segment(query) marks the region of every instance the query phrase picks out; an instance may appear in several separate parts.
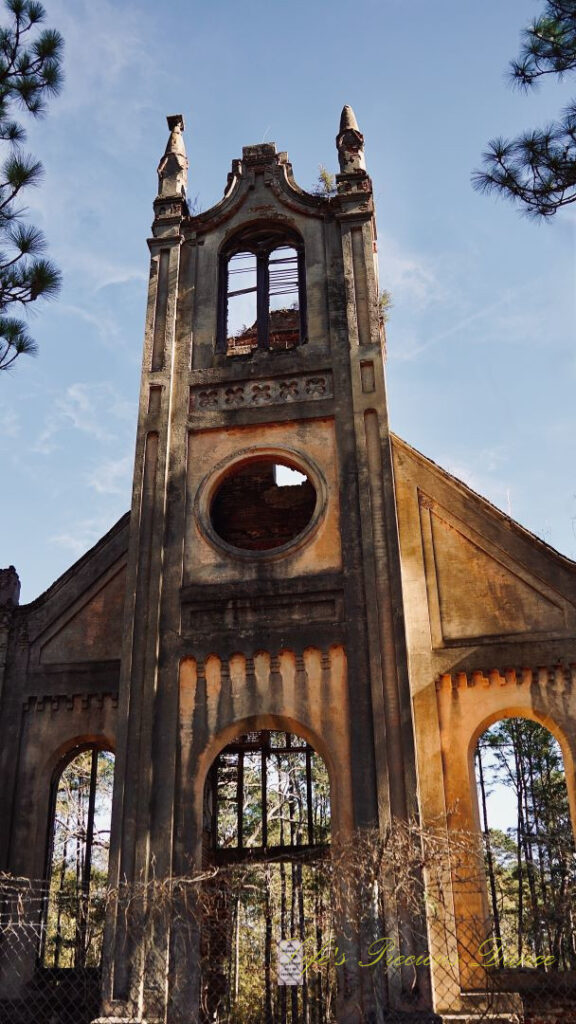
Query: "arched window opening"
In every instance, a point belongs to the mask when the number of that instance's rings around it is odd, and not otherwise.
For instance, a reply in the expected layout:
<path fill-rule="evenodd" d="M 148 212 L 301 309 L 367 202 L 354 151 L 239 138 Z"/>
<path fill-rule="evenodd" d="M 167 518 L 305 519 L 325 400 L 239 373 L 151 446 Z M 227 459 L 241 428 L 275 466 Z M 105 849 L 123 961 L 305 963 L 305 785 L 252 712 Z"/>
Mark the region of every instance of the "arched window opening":
<path fill-rule="evenodd" d="M 291 733 L 262 730 L 241 735 L 217 756 L 210 773 L 207 796 L 210 806 L 210 821 L 211 845 L 217 860 L 222 863 L 241 859 L 244 853 L 272 858 L 289 850 L 310 852 L 326 846 L 330 838 L 330 809 L 328 776 L 324 762 L 304 739 Z"/>
<path fill-rule="evenodd" d="M 489 899 L 493 922 L 493 942 L 492 966 L 537 968 L 554 971 L 576 968 L 576 947 L 574 941 L 574 922 L 576 918 L 576 856 L 561 748 L 552 734 L 535 721 L 511 717 L 494 724 L 479 739 L 475 755 L 476 776 Z"/>
<path fill-rule="evenodd" d="M 79 751 L 68 761 L 54 784 L 52 817 L 49 848 L 49 891 L 45 918 L 41 961 L 46 968 L 97 967 L 100 963 L 105 911 L 105 892 L 107 884 L 111 810 L 114 769 L 114 755 L 106 750 L 92 748 Z"/>
<path fill-rule="evenodd" d="M 252 227 L 240 233 L 227 245 L 221 257 L 218 341 L 216 350 L 229 356 L 250 355 L 256 348 L 277 351 L 292 349 L 306 341 L 306 308 L 304 251 L 302 243 L 295 233 L 279 228 L 256 228 Z"/>
<path fill-rule="evenodd" d="M 221 751 L 208 774 L 205 793 L 204 851 L 206 863 L 219 865 L 205 895 L 202 941 L 202 983 L 203 1021 L 233 1021 L 265 1024 L 299 1024 L 303 1021 L 327 1022 L 333 1019 L 327 1008 L 335 993 L 334 964 L 328 963 L 309 973 L 298 974 L 298 963 L 293 965 L 298 980 L 288 983 L 281 980 L 280 955 L 290 958 L 290 949 L 313 950 L 320 960 L 321 948 L 333 938 L 329 873 L 323 867 L 325 854 L 329 847 L 331 822 L 329 781 L 325 763 L 302 737 L 288 732 L 263 730 L 242 734 Z"/>

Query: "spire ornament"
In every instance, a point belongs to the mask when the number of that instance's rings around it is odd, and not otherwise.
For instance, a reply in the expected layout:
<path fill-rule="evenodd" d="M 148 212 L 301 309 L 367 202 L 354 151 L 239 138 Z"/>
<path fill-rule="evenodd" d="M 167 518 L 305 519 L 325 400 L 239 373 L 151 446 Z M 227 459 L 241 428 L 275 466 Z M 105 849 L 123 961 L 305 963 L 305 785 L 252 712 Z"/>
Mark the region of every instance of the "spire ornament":
<path fill-rule="evenodd" d="M 167 121 L 170 133 L 165 152 L 158 166 L 158 175 L 159 181 L 158 196 L 162 198 L 178 196 L 185 199 L 186 194 L 188 162 L 183 138 L 184 120 L 182 114 L 168 116 Z"/>
<path fill-rule="evenodd" d="M 359 129 L 353 109 L 348 105 L 344 105 L 341 115 L 339 132 L 336 141 L 341 174 L 366 174 L 366 168 L 364 154 L 364 137 Z"/>

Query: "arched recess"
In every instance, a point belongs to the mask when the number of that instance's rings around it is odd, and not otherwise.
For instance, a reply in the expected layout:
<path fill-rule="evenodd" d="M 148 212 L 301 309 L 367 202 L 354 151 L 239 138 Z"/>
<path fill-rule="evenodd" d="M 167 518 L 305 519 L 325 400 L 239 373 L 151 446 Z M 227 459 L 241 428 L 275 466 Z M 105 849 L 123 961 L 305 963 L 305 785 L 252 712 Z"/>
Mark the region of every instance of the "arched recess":
<path fill-rule="evenodd" d="M 177 810 L 176 871 L 183 874 L 200 867 L 205 780 L 210 766 L 220 750 L 238 734 L 256 729 L 268 729 L 294 732 L 306 739 L 326 763 L 330 780 L 333 833 L 348 835 L 354 828 L 348 725 L 349 714 L 346 653 L 340 644 L 325 649 L 309 646 L 300 654 L 284 647 L 275 655 L 261 648 L 248 658 L 240 651 L 221 657 L 213 653 L 201 659 L 190 657 L 182 659 L 179 674 L 180 704 L 180 763 L 182 794 Z M 262 714 L 263 705 L 270 710 Z"/>
<path fill-rule="evenodd" d="M 478 948 L 492 933 L 492 914 L 484 877 L 479 805 L 477 800 L 474 766 L 474 753 L 478 737 L 497 720 L 518 716 L 538 722 L 550 731 L 560 743 L 564 758 L 565 772 L 572 817 L 574 823 L 574 738 L 576 734 L 576 695 L 561 669 L 516 670 L 446 674 L 439 678 L 436 688 L 446 811 L 451 841 L 457 843 L 460 835 L 468 849 L 458 848 L 451 869 L 451 885 L 456 933 L 458 937 L 459 980 L 462 990 L 481 988 L 486 984 L 485 969 L 478 956 Z"/>
<path fill-rule="evenodd" d="M 566 753 L 571 761 L 569 746 L 554 723 L 539 714 L 515 713 L 511 708 L 506 715 L 495 716 L 477 733 L 472 754 L 479 826 L 483 840 L 488 903 L 490 910 L 492 934 L 484 956 L 491 968 L 538 968 L 549 971 L 572 970 L 576 969 L 576 953 L 573 940 L 573 924 L 576 913 L 576 851 L 567 782 Z"/>
<path fill-rule="evenodd" d="M 330 918 L 330 891 L 322 867 L 331 839 L 330 781 L 327 765 L 300 728 L 297 732 L 283 720 L 263 718 L 231 727 L 219 739 L 218 748 L 206 775 L 204 789 L 203 865 L 218 870 L 208 890 L 202 929 L 202 985 L 207 1020 L 249 1020 L 257 1024 L 278 1019 L 291 1024 L 315 1017 L 327 995 L 328 971 L 301 976 L 296 985 L 279 984 L 279 945 L 290 942 L 318 954 L 327 935 L 324 931 Z"/>
<path fill-rule="evenodd" d="M 114 755 L 105 740 L 84 738 L 73 744 L 67 744 L 53 770 L 52 778 L 46 864 L 46 875 L 48 887 L 42 935 L 41 959 L 43 966 L 56 968 L 95 967 L 100 963 L 105 912 L 114 765 Z"/>

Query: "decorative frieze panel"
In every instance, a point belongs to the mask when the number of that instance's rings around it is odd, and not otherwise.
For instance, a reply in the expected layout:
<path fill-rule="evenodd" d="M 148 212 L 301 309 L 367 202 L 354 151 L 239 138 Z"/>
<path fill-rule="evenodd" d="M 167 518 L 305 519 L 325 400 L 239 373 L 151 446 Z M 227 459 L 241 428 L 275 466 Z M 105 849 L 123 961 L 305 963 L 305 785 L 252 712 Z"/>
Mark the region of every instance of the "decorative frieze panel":
<path fill-rule="evenodd" d="M 182 630 L 185 635 L 210 632 L 217 633 L 223 630 L 250 629 L 263 622 L 269 629 L 314 623 L 340 623 L 343 619 L 343 601 L 341 592 L 314 592 L 305 594 L 232 597 L 218 600 L 184 601 L 182 611 Z"/>
<path fill-rule="evenodd" d="M 28 697 L 24 704 L 24 711 L 32 711 L 41 712 L 46 710 L 56 712 L 63 710 L 71 711 L 86 710 L 102 710 L 107 704 L 112 708 L 118 708 L 118 695 L 111 693 L 84 693 L 82 694 L 69 694 L 37 695 Z"/>
<path fill-rule="evenodd" d="M 157 216 L 161 217 L 166 216 L 170 217 L 173 216 L 180 216 L 182 213 L 182 205 L 181 201 L 173 203 L 164 203 L 157 206 L 156 211 Z"/>
<path fill-rule="evenodd" d="M 236 381 L 230 384 L 195 386 L 191 388 L 190 401 L 190 411 L 232 410 L 243 407 L 247 408 L 271 405 L 285 405 L 293 402 L 328 399 L 333 397 L 333 388 L 332 373 L 326 372 L 312 375 L 294 375 L 255 381 Z"/>
<path fill-rule="evenodd" d="M 567 666 L 561 665 L 550 667 L 527 668 L 517 669 L 513 668 L 504 670 L 494 669 L 487 671 L 478 670 L 470 672 L 445 673 L 440 676 L 436 684 L 438 690 L 453 691 L 475 687 L 484 688 L 508 686 L 513 687 L 530 687 L 534 685 L 549 688 L 561 693 L 573 687 L 576 683 L 576 664 Z"/>

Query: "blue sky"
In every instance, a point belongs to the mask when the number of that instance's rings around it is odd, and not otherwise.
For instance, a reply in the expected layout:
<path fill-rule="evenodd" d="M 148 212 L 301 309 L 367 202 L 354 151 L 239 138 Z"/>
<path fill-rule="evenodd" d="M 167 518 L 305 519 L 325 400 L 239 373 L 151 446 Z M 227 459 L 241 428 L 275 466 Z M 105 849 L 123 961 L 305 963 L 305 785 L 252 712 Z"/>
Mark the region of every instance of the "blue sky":
<path fill-rule="evenodd" d="M 149 0 L 45 0 L 47 23 L 64 34 L 66 85 L 43 122 L 29 125 L 28 148 L 45 163 L 45 183 L 28 197 L 31 219 L 45 231 L 65 281 L 59 300 L 36 309 L 30 326 L 41 347 L 37 359 L 20 358 L 11 373 L 0 376 L 0 459 L 2 518 L 0 565 L 14 564 L 21 576 L 23 601 L 33 600 L 129 508 L 148 265 L 147 245 L 158 163 L 167 139 L 165 114 L 184 113 L 192 195 L 204 210 L 220 198 L 232 160 L 244 145 L 271 140 L 289 153 L 299 185 L 313 186 L 321 163 L 336 171 L 335 139 L 342 104 L 352 103 L 365 136 L 367 165 L 374 181 L 378 225 L 381 286 L 391 290 L 394 304 L 388 331 L 388 386 L 392 429 L 565 554 L 576 558 L 576 484 L 573 454 L 576 418 L 575 206 L 542 226 L 521 217 L 511 204 L 473 193 L 469 176 L 489 138 L 534 126 L 554 116 L 571 95 L 569 83 L 548 82 L 526 97 L 506 84 L 506 63 L 517 54 L 520 30 L 540 8 L 529 0 L 435 0 L 362 0 L 306 3 L 256 0 L 158 4 Z"/>

